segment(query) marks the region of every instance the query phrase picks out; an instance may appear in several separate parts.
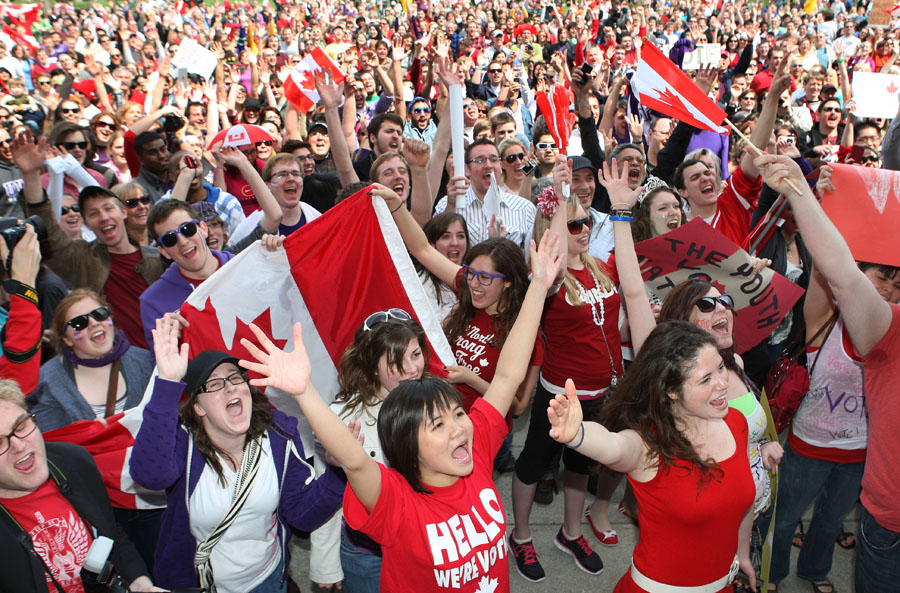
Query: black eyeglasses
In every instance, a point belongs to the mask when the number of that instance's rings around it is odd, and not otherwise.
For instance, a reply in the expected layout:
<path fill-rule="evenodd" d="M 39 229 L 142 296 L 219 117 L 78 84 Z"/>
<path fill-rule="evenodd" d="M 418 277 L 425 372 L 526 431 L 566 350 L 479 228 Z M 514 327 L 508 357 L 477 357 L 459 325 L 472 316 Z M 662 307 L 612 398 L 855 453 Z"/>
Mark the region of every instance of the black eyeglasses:
<path fill-rule="evenodd" d="M 61 206 L 61 216 L 65 216 L 70 212 L 80 213 L 81 210 L 79 205 L 75 204 L 70 206 Z"/>
<path fill-rule="evenodd" d="M 85 140 L 80 142 L 62 142 L 60 145 L 68 151 L 70 151 L 76 148 L 83 150 L 87 149 L 88 144 Z"/>
<path fill-rule="evenodd" d="M 8 451 L 11 443 L 11 438 L 15 436 L 21 440 L 33 433 L 37 427 L 35 414 L 31 414 L 20 420 L 8 435 L 0 436 L 0 456 Z"/>
<path fill-rule="evenodd" d="M 555 150 L 557 147 L 555 142 L 540 142 L 535 145 L 538 150 L 546 150 L 550 149 Z"/>
<path fill-rule="evenodd" d="M 726 309 L 730 311 L 734 309 L 734 300 L 732 296 L 726 294 L 715 297 L 703 297 L 697 300 L 695 304 L 700 311 L 704 313 L 708 313 L 714 311 L 719 303 Z"/>
<path fill-rule="evenodd" d="M 478 283 L 485 287 L 490 286 L 495 278 L 505 278 L 505 274 L 500 273 L 494 274 L 484 271 L 477 270 L 467 265 L 463 265 L 462 267 L 464 275 L 467 280 L 477 279 Z"/>
<path fill-rule="evenodd" d="M 89 322 L 89 318 L 94 320 L 99 323 L 107 320 L 110 316 L 109 307 L 101 306 L 87 313 L 74 317 L 66 322 L 63 329 L 63 334 L 67 328 L 71 326 L 74 331 L 81 331 L 88 327 Z"/>
<path fill-rule="evenodd" d="M 570 234 L 575 235 L 579 234 L 586 225 L 589 231 L 592 227 L 594 222 L 592 217 L 589 215 L 584 217 L 572 220 L 567 222 L 567 227 Z"/>
<path fill-rule="evenodd" d="M 524 160 L 526 156 L 525 153 L 519 153 L 515 154 L 511 154 L 503 157 L 506 162 L 510 164 L 514 163 L 518 160 Z"/>
<path fill-rule="evenodd" d="M 132 209 L 137 207 L 142 204 L 143 205 L 148 205 L 151 203 L 151 199 L 149 195 L 144 195 L 136 198 L 126 199 L 124 203 L 128 209 Z"/>
<path fill-rule="evenodd" d="M 199 220 L 193 220 L 184 223 L 175 230 L 167 232 L 159 237 L 158 243 L 167 248 L 173 248 L 177 243 L 179 234 L 187 239 L 194 236 L 197 232 L 199 228 Z"/>
<path fill-rule="evenodd" d="M 207 393 L 219 391 L 225 388 L 227 382 L 233 385 L 239 385 L 249 382 L 249 376 L 247 371 L 238 371 L 225 378 L 214 378 L 207 381 L 199 387 L 199 392 Z"/>
<path fill-rule="evenodd" d="M 410 321 L 412 318 L 410 314 L 403 310 L 398 308 L 392 308 L 385 311 L 381 311 L 373 313 L 364 321 L 363 326 L 364 331 L 370 331 L 374 326 L 392 319 L 403 321 Z"/>
<path fill-rule="evenodd" d="M 81 110 L 80 109 L 76 107 L 77 108 L 61 108 L 61 113 L 77 113 Z"/>
<path fill-rule="evenodd" d="M 113 122 L 99 121 L 94 124 L 96 128 L 104 128 L 114 130 L 117 128 L 117 124 Z"/>

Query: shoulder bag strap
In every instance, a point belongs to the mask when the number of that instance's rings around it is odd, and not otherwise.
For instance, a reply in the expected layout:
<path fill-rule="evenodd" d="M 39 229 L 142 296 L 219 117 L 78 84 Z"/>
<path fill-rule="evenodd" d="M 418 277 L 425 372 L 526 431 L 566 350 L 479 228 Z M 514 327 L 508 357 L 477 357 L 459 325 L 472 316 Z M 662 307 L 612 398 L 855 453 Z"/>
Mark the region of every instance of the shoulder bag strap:
<path fill-rule="evenodd" d="M 258 473 L 261 457 L 261 436 L 251 440 L 245 448 L 240 468 L 236 478 L 232 502 L 230 507 L 218 525 L 197 548 L 194 561 L 200 580 L 201 587 L 209 593 L 216 593 L 210 557 L 211 551 L 235 520 L 250 494 Z"/>
<path fill-rule="evenodd" d="M 116 405 L 119 373 L 120 359 L 117 359 L 111 364 L 110 371 L 105 408 L 104 418 L 108 418 L 114 414 Z"/>
<path fill-rule="evenodd" d="M 827 326 L 827 332 L 823 340 L 823 347 L 825 340 L 826 342 L 835 326 L 839 315 L 839 309 L 836 308 L 832 316 L 828 321 L 807 344 L 803 351 L 805 351 L 809 346 Z M 817 355 L 812 365 L 809 370 L 809 376 L 811 377 L 815 367 L 820 357 Z"/>

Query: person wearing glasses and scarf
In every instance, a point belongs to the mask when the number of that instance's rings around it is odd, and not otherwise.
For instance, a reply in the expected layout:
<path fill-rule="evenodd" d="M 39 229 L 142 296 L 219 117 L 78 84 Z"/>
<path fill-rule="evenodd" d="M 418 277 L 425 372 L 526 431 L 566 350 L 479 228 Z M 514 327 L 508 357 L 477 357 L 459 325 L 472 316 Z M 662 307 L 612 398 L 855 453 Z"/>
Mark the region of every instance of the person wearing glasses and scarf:
<path fill-rule="evenodd" d="M 153 336 L 158 373 L 132 453 L 130 468 L 136 482 L 149 489 L 166 491 L 168 505 L 162 517 L 161 544 L 156 551 L 154 573 L 159 586 L 171 589 L 202 586 L 208 590 L 214 585 L 220 593 L 287 591 L 291 528 L 307 531 L 315 529 L 340 506 L 346 483 L 331 468 L 315 479 L 315 470 L 304 460 L 313 452 L 304 452 L 295 420 L 272 408 L 264 393 L 249 384 L 248 373 L 237 366 L 238 359 L 220 351 L 202 351 L 188 361 L 188 344 L 178 345 L 179 320 L 169 317 L 156 320 Z"/>

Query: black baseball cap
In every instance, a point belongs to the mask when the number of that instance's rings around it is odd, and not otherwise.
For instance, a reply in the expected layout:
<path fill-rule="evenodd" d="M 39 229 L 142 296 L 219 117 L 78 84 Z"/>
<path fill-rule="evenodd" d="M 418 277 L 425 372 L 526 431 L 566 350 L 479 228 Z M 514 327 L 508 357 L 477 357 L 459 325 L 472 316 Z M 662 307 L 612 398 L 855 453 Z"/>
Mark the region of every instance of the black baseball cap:
<path fill-rule="evenodd" d="M 220 365 L 224 363 L 232 363 L 238 366 L 239 359 L 227 353 L 214 350 L 206 350 L 197 355 L 189 362 L 184 379 L 186 386 L 185 392 L 189 396 L 197 391 L 206 381 L 211 373 Z"/>

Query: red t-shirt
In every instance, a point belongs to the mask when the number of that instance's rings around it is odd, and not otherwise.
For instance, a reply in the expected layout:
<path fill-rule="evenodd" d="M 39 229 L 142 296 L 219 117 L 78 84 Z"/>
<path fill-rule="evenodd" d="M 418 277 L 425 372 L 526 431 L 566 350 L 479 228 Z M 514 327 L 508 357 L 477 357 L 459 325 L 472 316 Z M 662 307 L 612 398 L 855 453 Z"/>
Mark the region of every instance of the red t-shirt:
<path fill-rule="evenodd" d="M 492 478 L 494 457 L 507 433 L 505 422 L 496 409 L 482 399 L 477 399 L 470 414 L 474 429 L 472 449 L 474 471 L 447 487 L 428 487 L 432 494 L 416 493 L 397 471 L 381 466 L 381 490 L 377 503 L 369 514 L 349 486 L 345 492 L 343 507 L 345 520 L 351 528 L 363 531 L 382 546 L 383 557 L 380 584 L 381 592 L 460 593 L 509 593 L 509 565 L 505 532 L 505 512 Z"/>
<path fill-rule="evenodd" d="M 88 528 L 69 501 L 62 495 L 54 481 L 49 479 L 30 495 L 12 499 L 0 499 L 3 505 L 30 536 L 35 550 L 43 560 L 56 580 L 67 593 L 85 593 L 80 576 L 81 567 L 92 542 L 92 538 Z M 47 574 L 48 592 L 56 593 L 56 588 Z"/>
<path fill-rule="evenodd" d="M 121 254 L 109 253 L 111 264 L 110 274 L 104 286 L 104 293 L 109 303 L 117 327 L 124 331 L 132 345 L 142 348 L 148 348 L 140 316 L 140 307 L 139 300 L 140 296 L 148 287 L 148 283 L 135 269 L 142 257 L 142 253 L 140 249 L 130 254 Z"/>
<path fill-rule="evenodd" d="M 236 197 L 240 203 L 246 216 L 247 216 L 260 209 L 254 193 L 249 184 L 237 170 L 230 167 L 225 167 L 224 172 L 224 176 L 226 187 L 226 191 Z M 260 172 L 265 163 L 258 158 L 255 167 Z"/>
<path fill-rule="evenodd" d="M 738 245 L 742 245 L 749 234 L 750 230 L 751 216 L 756 207 L 762 185 L 761 178 L 749 179 L 740 167 L 728 178 L 725 188 L 718 198 L 717 205 L 717 210 L 712 219 L 710 225 L 732 241 Z"/>
<path fill-rule="evenodd" d="M 493 379 L 501 349 L 490 346 L 496 333 L 492 317 L 483 310 L 477 310 L 476 314 L 462 335 L 458 337 L 453 347 L 456 360 L 458 365 L 468 368 L 481 378 L 490 383 Z M 461 394 L 464 408 L 468 413 L 476 400 L 482 396 L 471 387 L 465 384 L 454 385 Z M 528 366 L 540 366 L 543 358 L 543 341 L 538 333 Z M 511 417 L 507 417 L 507 422 L 511 425 Z"/>
<path fill-rule="evenodd" d="M 589 399 L 602 395 L 601 391 L 610 385 L 612 374 L 610 364 L 611 356 L 619 377 L 623 376 L 621 349 L 621 339 L 618 327 L 620 298 L 615 287 L 605 291 L 601 289 L 586 266 L 583 270 L 567 269 L 583 287 L 581 294 L 582 305 L 574 306 L 569 302 L 564 285 L 546 301 L 542 319 L 542 327 L 546 336 L 544 359 L 541 374 L 541 382 L 548 388 L 563 389 L 567 378 L 573 379 L 581 399 Z M 607 264 L 598 260 L 598 264 L 604 271 L 608 270 Z M 606 338 L 605 344 L 601 330 Z"/>

